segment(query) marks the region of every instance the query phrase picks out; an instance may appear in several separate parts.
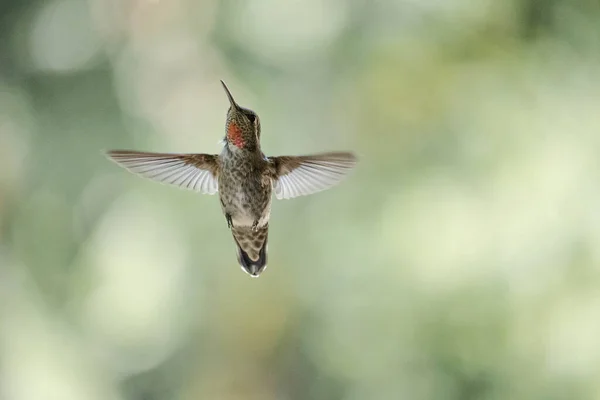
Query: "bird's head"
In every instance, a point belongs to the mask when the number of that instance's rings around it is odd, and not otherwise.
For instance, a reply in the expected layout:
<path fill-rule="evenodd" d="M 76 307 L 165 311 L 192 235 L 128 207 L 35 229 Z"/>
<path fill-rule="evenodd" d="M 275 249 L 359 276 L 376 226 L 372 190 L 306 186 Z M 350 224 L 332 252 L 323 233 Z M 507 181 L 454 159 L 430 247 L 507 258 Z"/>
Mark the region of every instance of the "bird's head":
<path fill-rule="evenodd" d="M 260 147 L 260 135 L 261 129 L 259 117 L 254 111 L 239 106 L 235 101 L 229 90 L 223 81 L 221 81 L 230 103 L 230 107 L 227 113 L 225 143 L 231 150 L 254 150 Z"/>

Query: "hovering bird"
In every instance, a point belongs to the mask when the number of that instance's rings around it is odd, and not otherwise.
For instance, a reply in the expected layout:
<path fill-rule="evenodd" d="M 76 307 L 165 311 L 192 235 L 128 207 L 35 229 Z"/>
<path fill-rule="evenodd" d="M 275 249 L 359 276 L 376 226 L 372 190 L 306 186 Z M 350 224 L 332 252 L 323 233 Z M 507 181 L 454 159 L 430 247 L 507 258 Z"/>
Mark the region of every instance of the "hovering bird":
<path fill-rule="evenodd" d="M 122 150 L 113 150 L 106 153 L 108 157 L 131 172 L 146 178 L 211 195 L 218 192 L 222 210 L 238 249 L 238 261 L 244 271 L 253 277 L 258 277 L 267 266 L 267 245 L 272 193 L 279 199 L 288 199 L 325 190 L 340 182 L 356 164 L 356 156 L 347 152 L 333 152 L 301 156 L 288 156 L 268 157 L 263 154 L 260 144 L 261 126 L 259 116 L 253 111 L 238 105 L 225 84 L 221 81 L 230 104 L 226 119 L 224 145 L 221 154 L 188 154 L 156 153 Z"/>

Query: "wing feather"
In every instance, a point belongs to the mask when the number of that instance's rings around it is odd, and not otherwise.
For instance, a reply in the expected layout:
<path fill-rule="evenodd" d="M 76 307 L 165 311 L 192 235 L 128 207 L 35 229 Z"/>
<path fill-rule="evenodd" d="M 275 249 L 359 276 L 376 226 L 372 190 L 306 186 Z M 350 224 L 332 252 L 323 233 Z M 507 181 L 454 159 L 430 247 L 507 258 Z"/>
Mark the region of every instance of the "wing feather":
<path fill-rule="evenodd" d="M 123 150 L 115 150 L 107 152 L 107 157 L 134 174 L 156 181 L 207 194 L 215 194 L 218 190 L 218 156 L 206 154 L 188 154 L 154 153 Z"/>
<path fill-rule="evenodd" d="M 273 174 L 272 179 L 275 196 L 279 199 L 288 199 L 300 196 L 313 194 L 330 188 L 337 184 L 349 174 L 356 164 L 357 160 L 355 156 L 351 153 L 343 152 L 337 152 L 303 156 L 289 156 L 273 157 L 269 159 L 273 166 Z"/>

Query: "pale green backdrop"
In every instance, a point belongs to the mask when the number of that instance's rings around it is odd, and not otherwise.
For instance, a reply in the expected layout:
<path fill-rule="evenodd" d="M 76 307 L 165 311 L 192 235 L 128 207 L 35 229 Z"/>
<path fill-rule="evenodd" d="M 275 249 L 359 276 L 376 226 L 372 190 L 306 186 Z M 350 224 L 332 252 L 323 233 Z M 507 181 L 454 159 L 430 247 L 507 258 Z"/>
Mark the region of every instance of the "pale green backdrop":
<path fill-rule="evenodd" d="M 3 0 L 0 4 L 0 400 L 136 400 L 249 399 L 272 400 L 407 400 L 600 399 L 600 3 L 596 0 L 415 0 L 377 1 L 305 0 L 301 1 L 97 0 Z M 168 152 L 219 152 L 228 102 L 218 80 L 223 78 L 240 104 L 253 109 L 261 116 L 263 148 L 267 154 L 298 154 L 334 150 L 354 150 L 361 160 L 354 174 L 337 188 L 309 197 L 273 203 L 268 267 L 259 279 L 250 279 L 237 265 L 234 245 L 216 197 L 198 195 L 134 177 L 102 157 L 102 149 L 121 148 Z"/>

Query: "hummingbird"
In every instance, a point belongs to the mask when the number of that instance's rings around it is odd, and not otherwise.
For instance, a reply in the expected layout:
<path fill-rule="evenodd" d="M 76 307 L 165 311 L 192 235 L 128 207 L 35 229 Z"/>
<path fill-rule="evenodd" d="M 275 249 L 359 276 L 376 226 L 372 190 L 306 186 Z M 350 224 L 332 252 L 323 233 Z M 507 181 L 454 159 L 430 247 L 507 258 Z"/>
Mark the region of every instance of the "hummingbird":
<path fill-rule="evenodd" d="M 238 105 L 225 83 L 221 82 L 230 104 L 226 119 L 223 148 L 220 154 L 189 153 L 158 153 L 124 150 L 111 150 L 106 153 L 107 157 L 129 171 L 145 178 L 210 195 L 218 193 L 222 211 L 237 248 L 237 259 L 243 271 L 257 278 L 267 267 L 267 247 L 272 194 L 278 199 L 289 199 L 319 192 L 330 188 L 346 177 L 356 164 L 357 157 L 351 152 L 330 152 L 310 155 L 266 157 L 261 148 L 261 123 L 258 115 L 253 111 Z"/>

